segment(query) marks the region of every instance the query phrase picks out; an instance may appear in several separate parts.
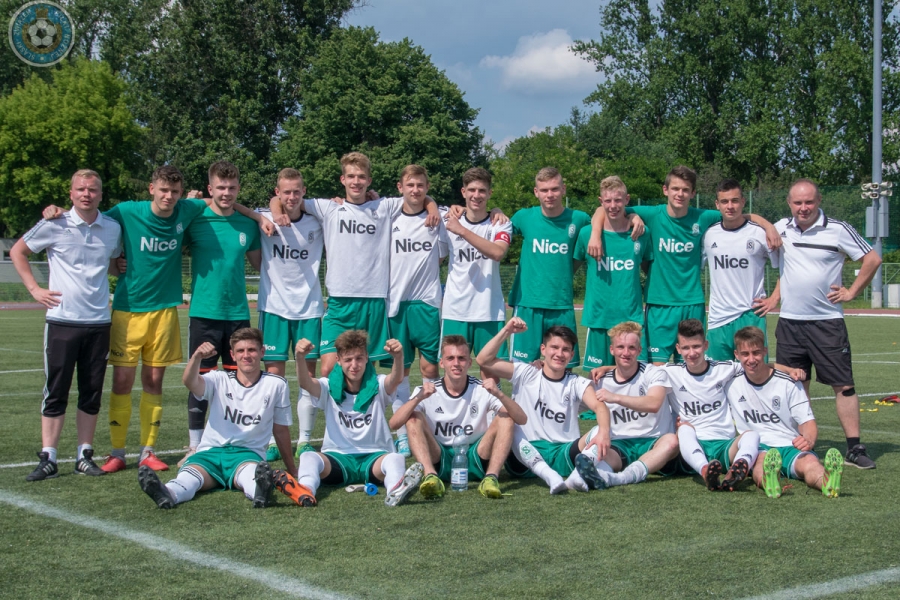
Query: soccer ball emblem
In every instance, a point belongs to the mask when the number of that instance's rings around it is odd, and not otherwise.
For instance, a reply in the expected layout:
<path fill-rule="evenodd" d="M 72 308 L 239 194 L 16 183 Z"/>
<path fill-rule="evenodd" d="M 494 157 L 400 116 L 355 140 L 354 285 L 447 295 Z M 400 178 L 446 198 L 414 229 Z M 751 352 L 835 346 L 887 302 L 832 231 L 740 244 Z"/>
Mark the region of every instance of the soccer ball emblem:
<path fill-rule="evenodd" d="M 39 18 L 33 24 L 29 26 L 27 31 L 31 42 L 35 47 L 40 49 L 49 48 L 53 43 L 58 31 L 57 27 L 45 18 Z"/>

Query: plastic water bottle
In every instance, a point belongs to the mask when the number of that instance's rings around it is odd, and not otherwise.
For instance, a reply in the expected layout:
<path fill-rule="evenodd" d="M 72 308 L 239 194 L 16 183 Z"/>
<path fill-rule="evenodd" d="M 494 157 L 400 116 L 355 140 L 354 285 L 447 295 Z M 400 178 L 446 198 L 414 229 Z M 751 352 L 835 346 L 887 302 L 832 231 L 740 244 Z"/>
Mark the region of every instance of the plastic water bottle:
<path fill-rule="evenodd" d="M 453 448 L 454 454 L 451 466 L 451 490 L 459 492 L 468 490 L 468 459 L 467 455 L 469 447 L 467 436 L 460 434 L 455 437 L 453 441 Z"/>

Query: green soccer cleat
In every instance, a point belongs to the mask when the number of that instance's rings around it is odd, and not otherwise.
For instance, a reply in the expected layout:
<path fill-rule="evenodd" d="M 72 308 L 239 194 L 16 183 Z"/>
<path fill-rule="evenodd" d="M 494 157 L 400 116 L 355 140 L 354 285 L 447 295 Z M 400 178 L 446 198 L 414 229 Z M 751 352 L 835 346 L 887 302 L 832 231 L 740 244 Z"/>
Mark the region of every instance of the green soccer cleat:
<path fill-rule="evenodd" d="M 430 474 L 425 476 L 419 487 L 419 493 L 426 499 L 434 499 L 441 498 L 444 494 L 445 490 L 445 486 L 442 480 L 435 474 Z"/>
<path fill-rule="evenodd" d="M 296 461 L 299 461 L 300 455 L 306 452 L 310 452 L 311 451 L 315 452 L 315 448 L 311 444 L 307 442 L 298 443 L 295 450 L 294 457 Z"/>
<path fill-rule="evenodd" d="M 782 465 L 782 458 L 780 453 L 776 448 L 772 448 L 767 451 L 764 459 L 763 468 L 763 487 L 767 497 L 774 498 L 779 498 L 782 493 L 782 489 L 779 478 Z"/>
<path fill-rule="evenodd" d="M 478 490 L 481 495 L 486 498 L 499 499 L 503 497 L 502 493 L 499 487 L 498 481 L 496 477 L 492 475 L 488 475 L 479 483 Z"/>
<path fill-rule="evenodd" d="M 824 464 L 826 475 L 822 491 L 824 496 L 832 498 L 838 498 L 840 491 L 843 467 L 844 465 L 844 458 L 838 449 L 830 448 L 827 452 L 824 460 Z"/>
<path fill-rule="evenodd" d="M 280 452 L 276 444 L 271 444 L 267 447 L 266 454 L 266 462 L 273 462 L 281 459 Z"/>

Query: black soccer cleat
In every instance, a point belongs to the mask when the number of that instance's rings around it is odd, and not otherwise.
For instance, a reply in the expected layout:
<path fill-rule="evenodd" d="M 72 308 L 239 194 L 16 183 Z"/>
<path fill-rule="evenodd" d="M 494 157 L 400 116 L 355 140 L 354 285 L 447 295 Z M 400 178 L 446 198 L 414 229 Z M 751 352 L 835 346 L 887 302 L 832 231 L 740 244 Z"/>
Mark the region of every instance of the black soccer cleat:
<path fill-rule="evenodd" d="M 102 476 L 107 474 L 93 460 L 93 449 L 85 449 L 82 454 L 82 456 L 76 462 L 74 472 L 76 474 L 92 476 Z"/>
<path fill-rule="evenodd" d="M 147 466 L 140 466 L 138 470 L 138 481 L 141 488 L 156 504 L 161 509 L 170 509 L 175 507 L 175 502 L 169 492 L 161 482 L 158 476 L 154 470 Z"/>
<path fill-rule="evenodd" d="M 738 483 L 746 478 L 750 470 L 749 466 L 746 460 L 742 458 L 736 461 L 727 472 L 721 486 L 721 491 L 734 491 L 734 490 Z"/>
<path fill-rule="evenodd" d="M 720 461 L 713 459 L 707 466 L 707 471 L 704 480 L 709 491 L 721 491 L 722 487 L 720 483 L 720 477 L 723 472 L 723 467 Z"/>
<path fill-rule="evenodd" d="M 256 485 L 256 490 L 252 502 L 253 508 L 264 508 L 274 504 L 274 500 L 273 493 L 275 488 L 273 473 L 269 465 L 266 461 L 262 461 L 257 464 L 255 471 L 254 478 Z"/>
<path fill-rule="evenodd" d="M 26 481 L 38 481 L 58 477 L 58 467 L 56 462 L 50 461 L 49 457 L 49 453 L 41 451 L 37 453 L 40 461 L 38 466 L 28 475 L 26 477 Z"/>

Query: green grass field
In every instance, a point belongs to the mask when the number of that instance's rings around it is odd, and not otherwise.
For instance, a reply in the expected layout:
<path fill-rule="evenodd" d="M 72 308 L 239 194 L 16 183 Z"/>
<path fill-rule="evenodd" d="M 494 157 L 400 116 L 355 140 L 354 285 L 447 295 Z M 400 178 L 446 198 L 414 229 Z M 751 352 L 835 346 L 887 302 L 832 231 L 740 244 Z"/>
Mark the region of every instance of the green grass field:
<path fill-rule="evenodd" d="M 551 497 L 546 487 L 534 480 L 500 482 L 511 496 L 497 502 L 481 498 L 474 487 L 428 504 L 415 495 L 407 506 L 385 508 L 383 490 L 374 498 L 323 487 L 317 509 L 302 509 L 281 500 L 275 508 L 254 511 L 240 492 L 209 493 L 170 511 L 161 511 L 139 490 L 133 458 L 125 472 L 101 478 L 74 477 L 71 463 L 61 464 L 61 477 L 43 482 L 25 482 L 39 450 L 43 312 L 30 310 L 0 311 L 0 404 L 0 528 L 3 598 L 189 598 L 284 597 L 421 598 L 750 597 L 790 590 L 779 597 L 897 598 L 900 594 L 900 532 L 895 493 L 900 492 L 900 406 L 876 407 L 873 400 L 900 390 L 900 320 L 849 316 L 858 392 L 863 396 L 863 439 L 879 466 L 875 471 L 846 470 L 841 498 L 831 501 L 797 483 L 776 501 L 750 486 L 731 494 L 709 494 L 697 478 L 649 479 L 646 483 L 598 492 Z M 185 389 L 180 385 L 180 365 L 167 374 L 159 449 L 173 467 L 187 441 Z M 830 445 L 846 450 L 829 389 L 814 383 L 812 393 L 818 424 L 820 457 Z M 64 429 L 59 458 L 74 458 L 76 430 L 72 421 Z M 104 405 L 95 445 L 99 456 L 109 451 Z M 136 407 L 128 440 L 130 452 L 138 450 Z M 875 571 L 881 583 L 860 587 L 860 576 Z M 833 582 L 846 577 L 849 589 Z M 321 438 L 322 417 L 315 436 Z"/>

